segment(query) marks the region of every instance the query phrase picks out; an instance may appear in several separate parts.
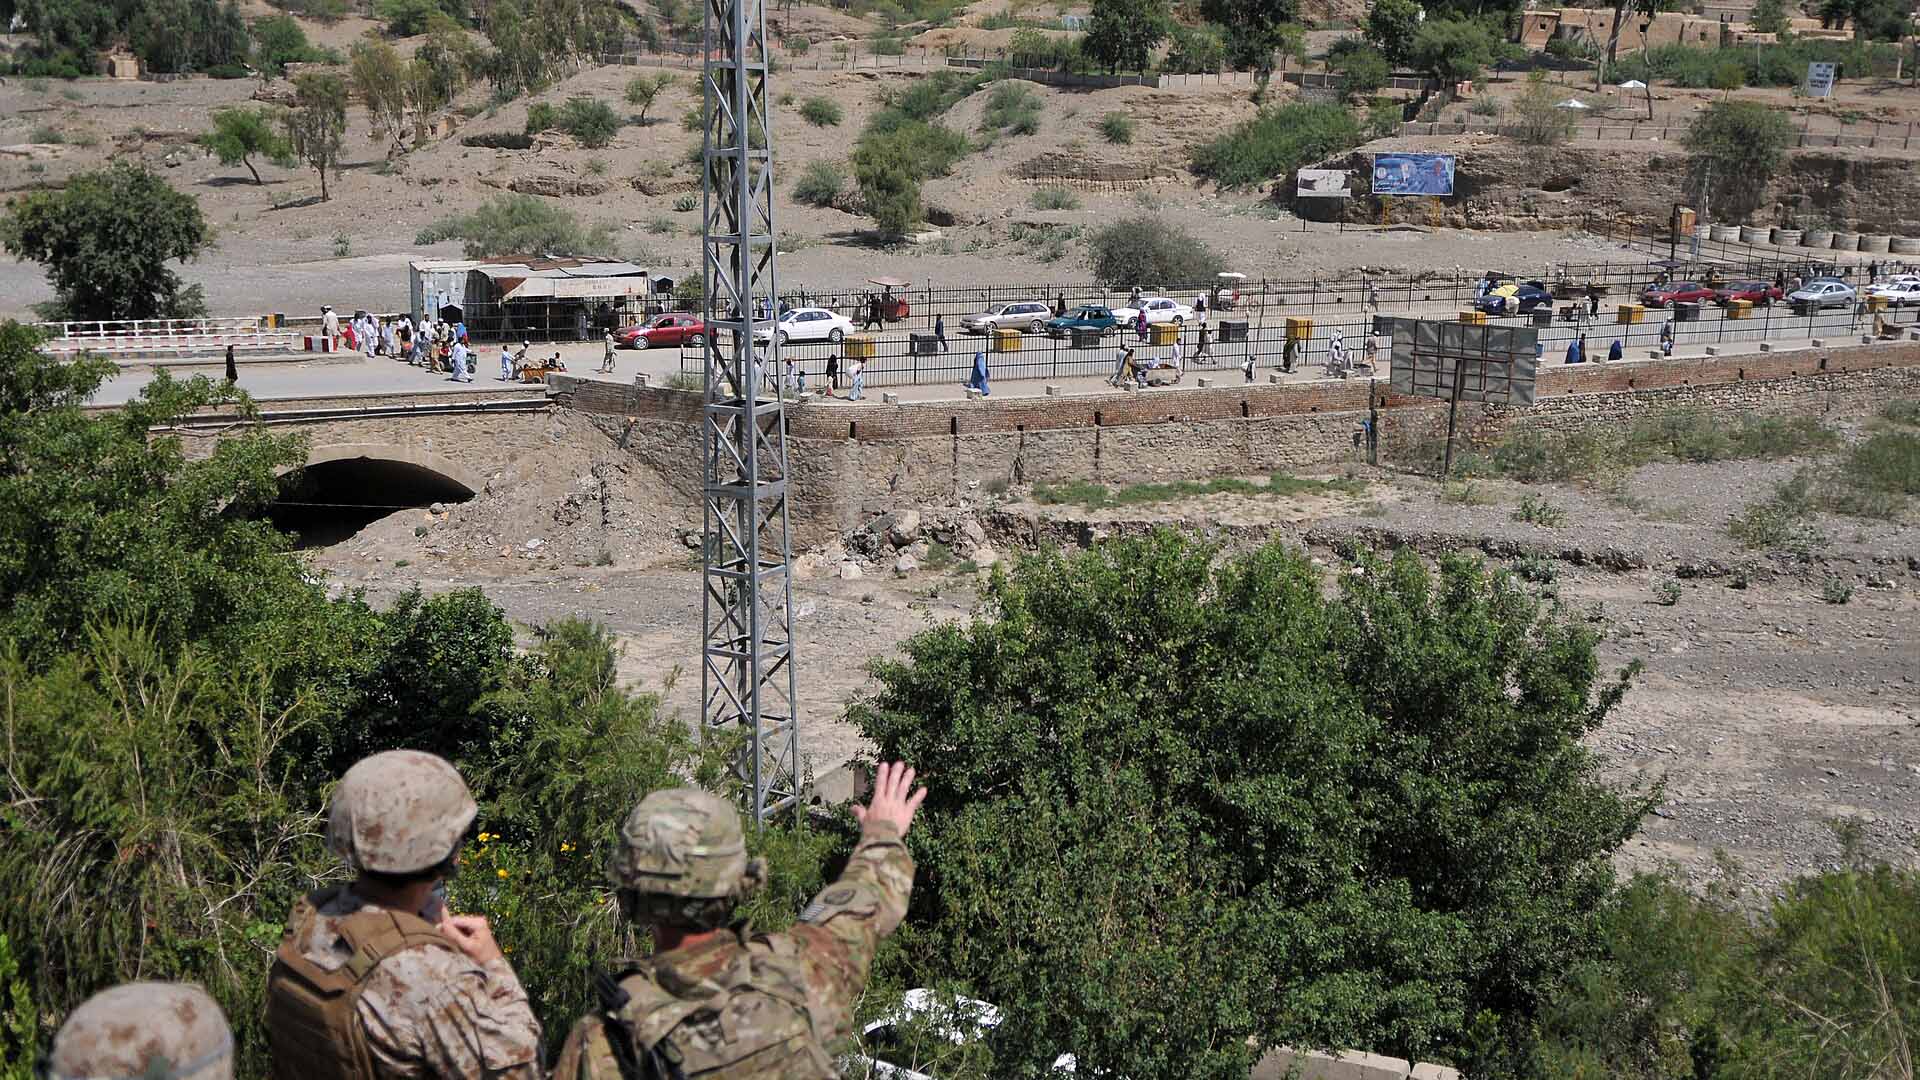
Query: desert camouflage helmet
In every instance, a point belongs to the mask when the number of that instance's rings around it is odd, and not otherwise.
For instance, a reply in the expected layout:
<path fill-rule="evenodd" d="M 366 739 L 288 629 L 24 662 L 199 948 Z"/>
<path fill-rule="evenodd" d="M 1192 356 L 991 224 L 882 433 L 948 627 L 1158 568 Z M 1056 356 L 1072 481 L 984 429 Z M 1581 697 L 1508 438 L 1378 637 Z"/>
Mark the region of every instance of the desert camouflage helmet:
<path fill-rule="evenodd" d="M 233 1041 L 228 1023 L 216 1002 L 198 986 L 181 983 L 137 982 L 114 987 L 93 996 L 73 1012 L 59 1031 L 43 1067 L 46 1080 L 231 1080 L 233 1073 Z"/>
<path fill-rule="evenodd" d="M 737 897 L 757 876 L 749 867 L 739 815 L 732 804 L 697 788 L 679 788 L 649 793 L 624 821 L 610 871 L 614 885 L 641 893 L 696 899 Z"/>
<path fill-rule="evenodd" d="M 457 769 L 440 757 L 420 751 L 386 751 L 365 758 L 349 769 L 332 796 L 327 838 L 331 849 L 358 870 L 388 873 L 414 873 L 431 868 L 448 858 L 477 814 L 477 806 Z"/>

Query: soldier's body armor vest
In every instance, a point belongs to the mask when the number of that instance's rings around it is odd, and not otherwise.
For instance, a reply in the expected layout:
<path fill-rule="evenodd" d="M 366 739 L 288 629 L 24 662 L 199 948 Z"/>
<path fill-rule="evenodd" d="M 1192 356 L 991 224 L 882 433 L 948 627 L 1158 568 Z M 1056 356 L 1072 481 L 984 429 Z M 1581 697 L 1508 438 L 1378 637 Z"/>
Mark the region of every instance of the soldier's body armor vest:
<path fill-rule="evenodd" d="M 725 969 L 698 980 L 681 979 L 670 966 L 639 965 L 621 972 L 616 993 L 602 992 L 602 1034 L 610 1041 L 626 1043 L 612 1052 L 625 1080 L 834 1080 L 839 1073 L 815 1034 L 797 950 L 789 938 L 769 936 L 754 938 L 754 948 L 739 947 Z"/>
<path fill-rule="evenodd" d="M 353 955 L 340 969 L 329 971 L 312 962 L 300 951 L 311 923 L 340 888 L 314 894 L 296 903 L 285 937 L 276 954 L 267 985 L 266 1015 L 274 1080 L 373 1080 L 377 1073 L 356 1008 L 365 981 L 385 958 L 412 948 L 456 948 L 434 926 L 418 916 L 370 905 L 337 923 L 336 931 Z"/>

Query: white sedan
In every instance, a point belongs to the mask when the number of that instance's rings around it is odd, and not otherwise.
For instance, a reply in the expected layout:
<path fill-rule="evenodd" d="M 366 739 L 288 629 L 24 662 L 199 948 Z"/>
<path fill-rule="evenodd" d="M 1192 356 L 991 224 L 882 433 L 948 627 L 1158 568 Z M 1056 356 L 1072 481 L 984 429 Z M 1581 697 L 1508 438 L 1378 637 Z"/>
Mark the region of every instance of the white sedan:
<path fill-rule="evenodd" d="M 987 312 L 963 317 L 960 321 L 961 330 L 968 333 L 987 334 L 999 329 L 1010 329 L 1036 334 L 1044 331 L 1046 322 L 1053 316 L 1052 311 L 1045 303 L 1034 301 L 1003 304 Z"/>
<path fill-rule="evenodd" d="M 780 316 L 771 335 L 765 327 L 755 332 L 756 339 L 763 340 L 776 335 L 780 343 L 822 341 L 838 343 L 847 335 L 855 332 L 856 328 L 852 320 L 828 309 L 807 307 L 790 309 Z"/>
<path fill-rule="evenodd" d="M 1148 324 L 1169 323 L 1181 325 L 1195 317 L 1195 310 L 1190 306 L 1165 297 L 1145 297 L 1140 306 L 1146 311 Z M 1123 328 L 1135 325 L 1139 309 L 1131 307 L 1113 308 L 1113 314 Z"/>
<path fill-rule="evenodd" d="M 1870 295 L 1884 298 L 1890 305 L 1899 306 L 1913 304 L 1920 304 L 1920 277 L 1903 277 L 1871 287 Z"/>

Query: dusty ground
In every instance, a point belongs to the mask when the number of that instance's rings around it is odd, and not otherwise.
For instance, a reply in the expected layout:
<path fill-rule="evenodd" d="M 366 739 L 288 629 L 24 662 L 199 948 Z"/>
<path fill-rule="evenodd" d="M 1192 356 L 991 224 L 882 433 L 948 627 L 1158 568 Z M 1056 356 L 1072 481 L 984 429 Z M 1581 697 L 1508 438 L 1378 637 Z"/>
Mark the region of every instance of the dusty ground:
<path fill-rule="evenodd" d="M 1787 461 L 1645 466 L 1614 491 L 1475 480 L 1470 502 L 1427 477 L 1354 465 L 1343 469 L 1368 480 L 1361 493 L 1297 497 L 1216 495 L 1117 510 L 1035 504 L 1023 488 L 969 509 L 1004 555 L 1026 541 L 1083 543 L 1167 524 L 1238 546 L 1278 539 L 1305 545 L 1332 570 L 1352 541 L 1413 548 L 1429 555 L 1463 549 L 1553 580 L 1528 585 L 1600 631 L 1606 669 L 1644 664 L 1623 704 L 1589 741 L 1617 781 L 1663 782 L 1665 799 L 1618 860 L 1629 869 L 1675 864 L 1696 878 L 1715 873 L 1718 852 L 1732 856 L 1750 883 L 1770 886 L 1839 856 L 1828 822 L 1857 817 L 1874 854 L 1911 862 L 1920 829 L 1920 519 L 1876 523 L 1828 516 L 1817 523 L 1826 540 L 1809 559 L 1743 548 L 1726 533 L 1726 521 L 1805 463 Z M 530 625 L 573 613 L 607 622 L 624 643 L 623 675 L 649 688 L 666 688 L 668 706 L 689 719 L 698 715 L 697 642 L 699 576 L 690 551 L 667 536 L 692 514 L 630 478 L 622 498 L 648 496 L 672 524 L 628 545 L 611 567 L 592 566 L 586 553 L 600 538 L 532 553 L 413 537 L 423 511 L 403 512 L 314 557 L 333 577 L 383 598 L 416 584 L 431 591 L 478 584 L 517 620 Z M 861 739 L 841 718 L 847 699 L 872 688 L 864 662 L 893 654 L 904 638 L 932 621 L 968 618 L 977 598 L 975 577 L 949 570 L 894 577 L 890 555 L 864 558 L 861 580 L 840 580 L 834 572 L 846 550 L 836 545 L 801 563 L 795 590 L 806 757 L 822 773 L 862 749 Z M 469 536 L 515 515 L 544 514 L 565 501 L 565 482 L 506 488 L 477 507 L 451 507 L 452 535 Z M 1566 525 L 1551 528 L 1517 522 L 1513 510 L 1523 495 L 1543 497 L 1566 513 Z M 1830 580 L 1852 586 L 1844 605 L 1822 599 Z M 1669 584 L 1679 589 L 1677 603 L 1661 602 Z"/>

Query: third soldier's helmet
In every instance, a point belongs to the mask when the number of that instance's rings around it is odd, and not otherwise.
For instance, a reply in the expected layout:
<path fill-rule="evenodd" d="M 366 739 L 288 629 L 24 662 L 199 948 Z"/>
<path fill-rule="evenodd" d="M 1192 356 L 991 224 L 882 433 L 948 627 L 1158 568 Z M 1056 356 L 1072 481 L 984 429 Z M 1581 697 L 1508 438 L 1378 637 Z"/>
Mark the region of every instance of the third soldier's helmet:
<path fill-rule="evenodd" d="M 93 996 L 73 1012 L 59 1031 L 43 1068 L 47 1080 L 230 1080 L 233 1076 L 233 1038 L 219 1005 L 201 988 L 192 984 L 143 982 L 112 987 Z"/>
<path fill-rule="evenodd" d="M 739 815 L 734 807 L 714 795 L 693 787 L 657 791 L 645 797 L 625 819 L 609 873 L 620 892 L 623 908 L 630 918 L 707 929 L 729 922 L 736 902 L 754 891 L 765 881 L 764 861 L 747 857 Z"/>
<path fill-rule="evenodd" d="M 328 823 L 328 845 L 357 870 L 396 874 L 418 873 L 441 864 L 451 856 L 477 814 L 477 806 L 458 770 L 439 756 L 419 751 L 388 751 L 369 756 L 350 768 L 334 792 Z"/>

